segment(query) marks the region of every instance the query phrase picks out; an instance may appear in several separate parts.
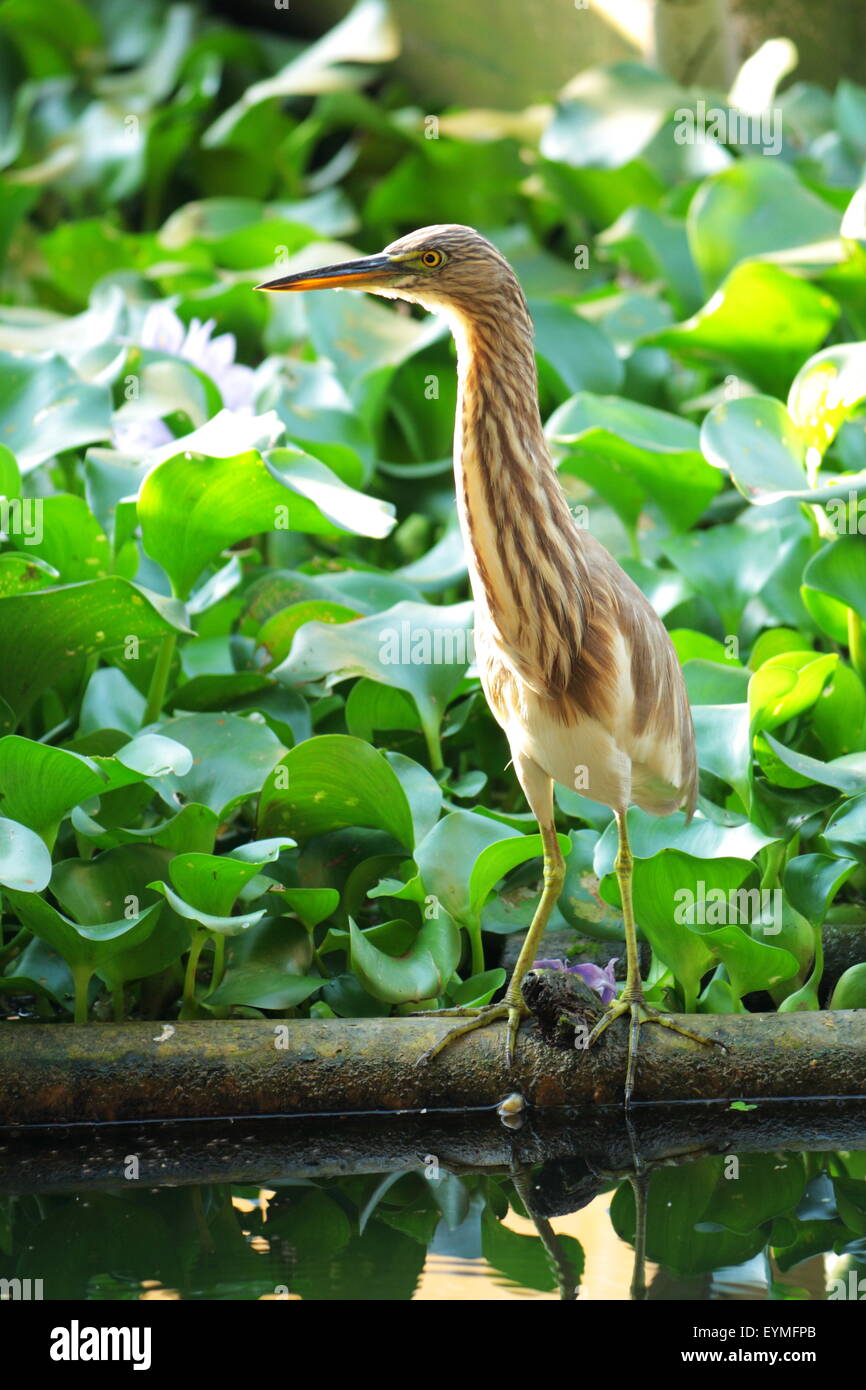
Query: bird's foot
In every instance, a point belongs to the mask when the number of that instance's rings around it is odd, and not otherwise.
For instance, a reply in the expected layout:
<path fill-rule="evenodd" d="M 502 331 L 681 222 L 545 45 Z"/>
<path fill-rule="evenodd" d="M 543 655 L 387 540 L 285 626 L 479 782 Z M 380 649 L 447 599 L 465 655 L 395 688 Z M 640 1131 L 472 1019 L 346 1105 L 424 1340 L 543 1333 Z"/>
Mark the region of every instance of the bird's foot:
<path fill-rule="evenodd" d="M 467 1017 L 469 1021 L 450 1030 L 441 1039 L 418 1058 L 417 1066 L 429 1061 L 455 1040 L 501 1019 L 507 1019 L 506 1046 L 506 1062 L 509 1068 L 513 1065 L 517 1034 L 520 1024 L 531 1012 L 521 997 L 507 997 L 499 1003 L 476 1008 L 445 1010 L 429 1013 L 428 1017 Z"/>
<path fill-rule="evenodd" d="M 590 1048 L 602 1035 L 612 1023 L 626 1014 L 630 1015 L 628 1056 L 625 1089 L 625 1106 L 629 1107 L 634 1087 L 637 1060 L 639 1029 L 643 1024 L 654 1023 L 671 1030 L 697 1043 L 707 1046 L 717 1045 L 727 1050 L 726 1045 L 718 1039 L 695 1032 L 673 1021 L 669 1016 L 645 1003 L 642 994 L 633 996 L 623 994 L 612 1004 L 590 1033 L 586 1043 Z"/>

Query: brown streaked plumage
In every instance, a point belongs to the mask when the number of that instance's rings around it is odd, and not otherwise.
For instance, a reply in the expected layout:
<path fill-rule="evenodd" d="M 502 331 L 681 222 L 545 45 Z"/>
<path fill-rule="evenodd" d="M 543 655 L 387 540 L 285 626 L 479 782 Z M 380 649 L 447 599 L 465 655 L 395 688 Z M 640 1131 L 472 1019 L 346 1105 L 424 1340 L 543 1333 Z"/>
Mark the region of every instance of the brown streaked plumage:
<path fill-rule="evenodd" d="M 519 988 L 533 961 L 564 879 L 564 863 L 554 827 L 553 783 L 575 786 L 613 809 L 620 834 L 616 868 L 622 896 L 627 955 L 626 988 L 589 1037 L 592 1044 L 619 1015 L 630 1014 L 626 1105 L 634 1087 L 639 1025 L 650 1020 L 704 1043 L 708 1040 L 679 1027 L 644 1004 L 631 899 L 632 864 L 625 816 L 630 803 L 663 816 L 684 805 L 691 816 L 697 794 L 697 769 L 692 722 L 681 670 L 665 627 L 643 594 L 602 546 L 574 522 L 545 441 L 539 410 L 532 321 L 517 277 L 496 248 L 468 226 L 442 225 L 423 228 L 396 241 L 378 255 L 276 280 L 258 288 L 289 291 L 349 287 L 417 303 L 448 318 L 458 349 L 458 392 L 454 455 L 456 496 L 475 606 L 475 649 L 480 678 L 489 706 L 508 739 L 516 772 L 545 843 L 544 890 L 502 1003 L 475 1012 L 472 1021 L 454 1029 L 427 1057 L 456 1037 L 501 1017 L 507 1019 L 506 1046 L 510 1063 L 519 1024 L 528 1011 Z"/>

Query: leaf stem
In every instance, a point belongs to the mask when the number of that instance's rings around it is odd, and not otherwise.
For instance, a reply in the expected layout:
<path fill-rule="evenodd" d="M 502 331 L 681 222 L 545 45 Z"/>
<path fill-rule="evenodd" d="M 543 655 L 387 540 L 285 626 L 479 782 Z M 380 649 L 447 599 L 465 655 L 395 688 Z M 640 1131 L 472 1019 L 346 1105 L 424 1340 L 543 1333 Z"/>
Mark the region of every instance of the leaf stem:
<path fill-rule="evenodd" d="M 152 676 L 142 723 L 143 727 L 157 721 L 160 717 L 166 694 L 177 638 L 176 633 L 172 632 L 163 637 Z"/>
<path fill-rule="evenodd" d="M 74 1008 L 74 1024 L 86 1024 L 88 1016 L 88 998 L 89 986 L 92 975 L 92 969 L 89 965 L 69 967 L 73 978 L 75 1003 Z"/>
<path fill-rule="evenodd" d="M 866 682 L 866 636 L 864 636 L 864 627 L 862 618 L 854 609 L 848 608 L 848 643 L 851 662 L 859 676 Z"/>
<path fill-rule="evenodd" d="M 203 928 L 198 928 L 194 934 L 191 945 L 185 975 L 183 994 L 183 1011 L 194 1008 L 195 998 L 196 972 L 200 955 L 208 939 L 209 933 Z"/>

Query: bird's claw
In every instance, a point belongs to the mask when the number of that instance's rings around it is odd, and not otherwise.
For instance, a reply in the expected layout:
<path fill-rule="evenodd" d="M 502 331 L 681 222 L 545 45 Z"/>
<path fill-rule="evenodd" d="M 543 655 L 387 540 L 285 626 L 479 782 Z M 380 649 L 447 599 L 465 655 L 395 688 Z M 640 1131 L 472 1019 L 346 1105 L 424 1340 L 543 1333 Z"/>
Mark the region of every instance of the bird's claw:
<path fill-rule="evenodd" d="M 517 1035 L 520 1024 L 530 1011 L 522 1000 L 516 1001 L 506 999 L 501 1002 L 475 1009 L 453 1010 L 443 1010 L 429 1015 L 430 1017 L 445 1016 L 471 1015 L 470 1021 L 451 1029 L 430 1048 L 425 1051 L 416 1061 L 419 1066 L 429 1061 L 457 1039 L 501 1019 L 507 1019 L 506 1046 L 506 1063 L 509 1069 L 513 1066 Z"/>
<path fill-rule="evenodd" d="M 727 1044 L 716 1038 L 695 1032 L 673 1021 L 669 1016 L 646 1004 L 641 996 L 621 996 L 611 1006 L 590 1032 L 586 1044 L 587 1048 L 591 1047 L 614 1021 L 628 1013 L 630 1017 L 628 1055 L 624 1098 L 626 1109 L 630 1105 L 636 1073 L 639 1030 L 644 1023 L 655 1023 L 705 1046 L 717 1045 L 728 1051 Z"/>

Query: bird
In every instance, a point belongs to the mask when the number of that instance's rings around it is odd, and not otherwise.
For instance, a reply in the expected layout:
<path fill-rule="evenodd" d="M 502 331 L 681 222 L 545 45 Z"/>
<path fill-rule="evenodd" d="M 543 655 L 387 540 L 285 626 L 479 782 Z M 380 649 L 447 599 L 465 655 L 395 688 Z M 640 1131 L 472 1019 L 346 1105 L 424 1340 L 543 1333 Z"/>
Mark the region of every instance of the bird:
<path fill-rule="evenodd" d="M 455 495 L 474 606 L 475 658 L 486 701 L 507 740 L 515 773 L 540 832 L 543 849 L 543 890 L 502 1001 L 472 1010 L 440 1010 L 469 1020 L 449 1030 L 420 1060 L 428 1060 L 457 1038 L 500 1019 L 506 1022 L 506 1064 L 513 1068 L 518 1029 L 530 1012 L 521 991 L 564 883 L 565 865 L 554 824 L 554 783 L 581 790 L 613 811 L 619 837 L 615 868 L 621 899 L 626 952 L 625 986 L 590 1032 L 585 1045 L 592 1047 L 616 1020 L 628 1015 L 628 1049 L 623 1103 L 630 1106 L 635 1085 L 640 1027 L 652 1022 L 705 1045 L 715 1040 L 691 1031 L 646 1003 L 641 979 L 632 895 L 633 864 L 626 817 L 630 804 L 662 817 L 684 807 L 690 820 L 696 805 L 698 772 L 693 725 L 682 669 L 667 631 L 650 602 L 602 544 L 573 516 L 545 438 L 539 407 L 533 324 L 521 285 L 508 261 L 489 240 L 467 225 L 445 224 L 423 227 L 393 241 L 379 254 L 283 276 L 255 287 L 272 293 L 351 288 L 420 305 L 445 319 L 456 342 L 458 387 L 454 442 Z"/>

